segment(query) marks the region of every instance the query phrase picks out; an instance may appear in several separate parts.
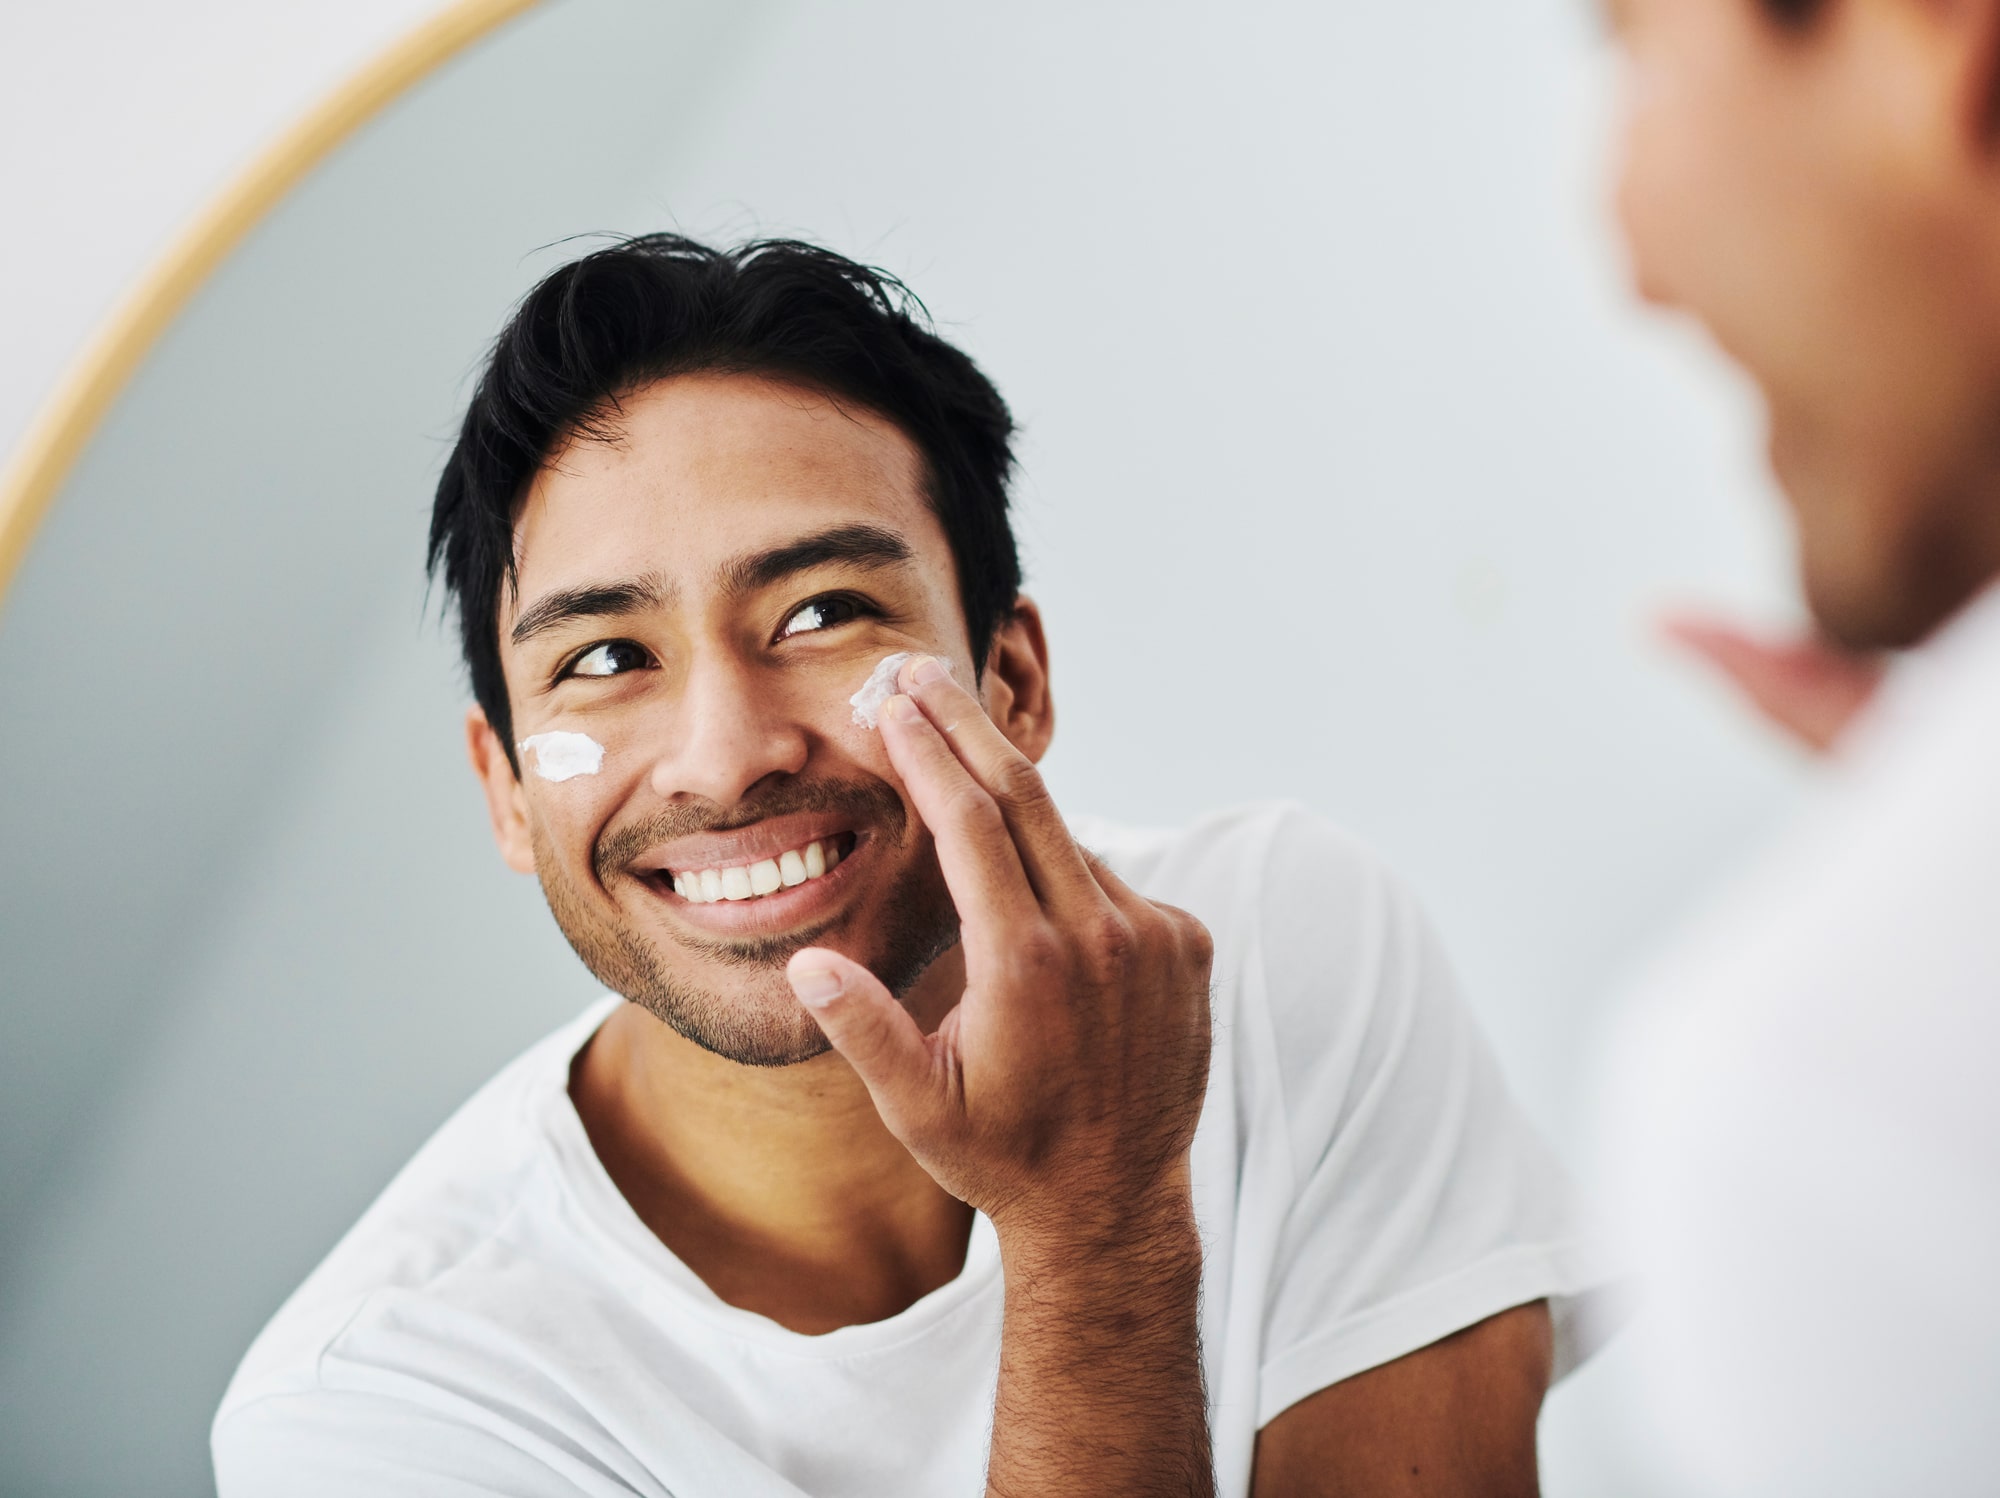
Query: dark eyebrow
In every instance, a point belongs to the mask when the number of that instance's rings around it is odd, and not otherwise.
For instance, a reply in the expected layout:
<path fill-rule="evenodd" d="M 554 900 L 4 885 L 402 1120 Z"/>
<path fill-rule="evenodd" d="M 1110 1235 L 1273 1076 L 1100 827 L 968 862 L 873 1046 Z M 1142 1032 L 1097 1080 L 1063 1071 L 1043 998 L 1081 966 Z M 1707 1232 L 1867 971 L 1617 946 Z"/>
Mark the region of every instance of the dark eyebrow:
<path fill-rule="evenodd" d="M 671 592 L 657 575 L 634 579 L 580 586 L 547 594 L 521 613 L 511 632 L 512 643 L 517 647 L 536 634 L 570 620 L 625 615 L 666 606 Z"/>
<path fill-rule="evenodd" d="M 721 569 L 721 585 L 727 593 L 738 596 L 769 586 L 801 572 L 836 561 L 868 569 L 902 566 L 915 560 L 911 546 L 891 530 L 865 524 L 852 524 L 828 529 L 779 547 L 733 559 Z"/>

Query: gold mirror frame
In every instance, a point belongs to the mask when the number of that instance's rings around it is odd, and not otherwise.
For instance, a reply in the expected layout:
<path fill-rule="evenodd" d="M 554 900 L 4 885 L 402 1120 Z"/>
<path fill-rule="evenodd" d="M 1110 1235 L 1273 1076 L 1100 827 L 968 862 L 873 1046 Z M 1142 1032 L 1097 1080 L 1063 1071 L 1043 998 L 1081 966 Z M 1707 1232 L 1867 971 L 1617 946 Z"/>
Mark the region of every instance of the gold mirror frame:
<path fill-rule="evenodd" d="M 88 442 L 154 345 L 198 289 L 285 195 L 361 126 L 452 57 L 534 5 L 539 0 L 456 0 L 379 54 L 276 140 L 169 247 L 89 340 L 38 412 L 0 477 L 0 601 L 4 599 L 36 532 Z"/>

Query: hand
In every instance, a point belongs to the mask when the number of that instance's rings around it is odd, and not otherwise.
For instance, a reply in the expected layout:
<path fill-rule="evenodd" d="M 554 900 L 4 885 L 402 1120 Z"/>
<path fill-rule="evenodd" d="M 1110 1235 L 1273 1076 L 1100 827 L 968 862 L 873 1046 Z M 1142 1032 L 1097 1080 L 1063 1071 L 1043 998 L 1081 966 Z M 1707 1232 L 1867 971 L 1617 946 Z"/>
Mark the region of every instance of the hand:
<path fill-rule="evenodd" d="M 934 659 L 908 661 L 879 721 L 888 755 L 933 837 L 944 878 L 960 914 L 967 985 L 959 1003 L 929 1037 L 870 971 L 838 953 L 815 947 L 796 953 L 787 969 L 795 991 L 864 1082 L 885 1124 L 945 1189 L 988 1215 L 1004 1241 L 1023 1235 L 1041 1243 L 1115 1242 L 1154 1223 L 1187 1217 L 1186 1162 L 1206 1085 L 1210 1051 L 1209 934 L 1190 914 L 1141 898 L 1073 841 L 1036 770 Z"/>
<path fill-rule="evenodd" d="M 1662 626 L 1666 636 L 1726 675 L 1767 718 L 1815 753 L 1828 752 L 1877 691 L 1885 669 L 1880 657 L 1851 654 L 1814 637 L 1783 642 L 1758 639 L 1727 623 L 1685 615 L 1668 618 Z"/>

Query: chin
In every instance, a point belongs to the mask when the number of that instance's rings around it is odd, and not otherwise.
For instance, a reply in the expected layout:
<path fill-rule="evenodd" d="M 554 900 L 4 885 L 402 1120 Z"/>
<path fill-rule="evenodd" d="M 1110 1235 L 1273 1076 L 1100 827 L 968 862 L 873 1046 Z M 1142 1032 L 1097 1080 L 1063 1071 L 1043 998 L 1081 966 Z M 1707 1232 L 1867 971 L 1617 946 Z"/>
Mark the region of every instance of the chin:
<path fill-rule="evenodd" d="M 1867 653 L 1904 647 L 1922 639 L 1939 617 L 1923 603 L 1883 538 L 1855 522 L 1861 515 L 1838 516 L 1825 513 L 1822 496 L 1793 494 L 1797 510 L 1799 569 L 1804 599 L 1819 631 L 1829 642 L 1851 652 Z"/>
<path fill-rule="evenodd" d="M 1901 650 L 1922 644 L 1976 594 L 1986 577 L 1967 571 L 1957 553 L 1926 559 L 1921 551 L 1914 555 L 1874 557 L 1847 568 L 1805 565 L 1804 586 L 1808 606 L 1821 632 L 1834 644 L 1857 654 Z"/>
<path fill-rule="evenodd" d="M 1966 536 L 1943 520 L 1950 508 L 1915 485 L 1861 484 L 1796 487 L 1786 480 L 1797 514 L 1800 575 L 1805 599 L 1818 628 L 1829 641 L 1857 654 L 1904 649 L 1923 642 L 1977 592 L 1987 576 Z M 1912 490 L 1926 497 L 1912 500 Z"/>
<path fill-rule="evenodd" d="M 657 941 L 631 927 L 582 917 L 570 902 L 552 897 L 551 908 L 578 955 L 600 981 L 700 1048 L 739 1065 L 768 1068 L 796 1065 L 823 1055 L 831 1048 L 817 1024 L 793 994 L 785 975 L 785 959 L 806 940 L 787 941 L 769 952 L 695 955 L 671 941 Z M 904 920 L 888 920 L 880 951 L 850 953 L 902 997 L 940 955 L 957 942 L 956 918 L 948 903 L 923 921 L 921 904 L 903 906 Z M 827 945 L 843 950 L 847 944 L 834 937 Z"/>
<path fill-rule="evenodd" d="M 1830 642 L 1849 651 L 1870 652 L 1902 644 L 1894 618 L 1895 593 L 1880 542 L 1879 526 L 1870 522 L 1882 513 L 1886 492 L 1880 485 L 1857 482 L 1857 454 L 1833 452 L 1823 430 L 1813 434 L 1822 440 L 1808 440 L 1806 424 L 1786 419 L 1774 401 L 1769 453 L 1772 468 L 1793 513 L 1799 574 L 1804 600 L 1820 633 Z"/>
<path fill-rule="evenodd" d="M 816 1022 L 798 1002 L 785 977 L 782 961 L 764 967 L 674 963 L 658 947 L 629 931 L 570 933 L 574 947 L 598 980 L 699 1048 L 737 1064 L 756 1067 L 780 1067 L 798 1064 L 825 1053 L 830 1048 Z"/>
<path fill-rule="evenodd" d="M 1804 597 L 1819 628 L 1830 641 L 1855 653 L 1902 649 L 1923 643 L 2000 571 L 2000 527 L 1991 497 L 1995 464 L 1984 421 L 1895 425 L 1846 412 L 1844 420 L 1829 420 L 1800 401 L 1785 402 L 1767 390 L 1771 413 L 1770 460 L 1794 512 Z"/>
<path fill-rule="evenodd" d="M 1801 570 L 1805 599 L 1817 629 L 1826 640 L 1844 650 L 1857 653 L 1870 653 L 1911 643 L 1906 630 L 1895 626 L 1877 591 L 1859 580 L 1808 565 Z"/>
<path fill-rule="evenodd" d="M 640 981 L 612 987 L 659 1018 L 679 1035 L 713 1054 L 749 1067 L 785 1067 L 811 1060 L 832 1049 L 815 1021 L 796 999 L 779 960 L 761 969 L 728 963 L 685 977 L 667 970 L 664 963 L 622 964 L 620 976 Z M 870 970 L 899 998 L 905 998 L 933 963 L 958 942 L 956 915 L 947 904 L 928 921 L 888 922 L 879 950 L 849 953 Z M 837 951 L 846 945 L 836 939 L 825 944 Z"/>
<path fill-rule="evenodd" d="M 719 994 L 704 994 L 700 1003 L 675 1002 L 655 991 L 632 999 L 685 1039 L 716 1056 L 739 1065 L 761 1068 L 781 1068 L 801 1064 L 828 1053 L 831 1047 L 816 1023 L 787 990 L 780 1002 L 761 997 L 755 1002 L 737 1004 Z"/>

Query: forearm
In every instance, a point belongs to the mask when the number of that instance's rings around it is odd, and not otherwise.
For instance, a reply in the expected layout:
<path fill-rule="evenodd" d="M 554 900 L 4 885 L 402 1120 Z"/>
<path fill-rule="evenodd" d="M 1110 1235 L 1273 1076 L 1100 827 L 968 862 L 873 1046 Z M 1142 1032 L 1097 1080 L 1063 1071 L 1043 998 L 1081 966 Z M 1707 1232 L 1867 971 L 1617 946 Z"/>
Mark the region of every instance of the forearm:
<path fill-rule="evenodd" d="M 1208 1498 L 1214 1488 L 1199 1343 L 1200 1243 L 1189 1206 L 1183 1198 L 1134 1225 L 1011 1244 L 1002 1236 L 1006 1305 L 987 1485 L 988 1498 L 1028 1498 L 1085 1493 L 1113 1498 Z"/>

